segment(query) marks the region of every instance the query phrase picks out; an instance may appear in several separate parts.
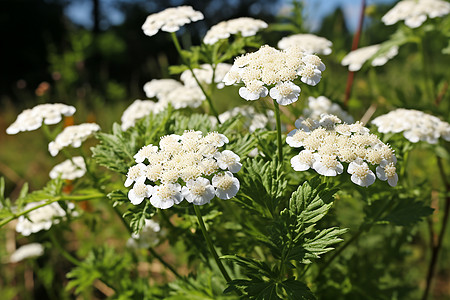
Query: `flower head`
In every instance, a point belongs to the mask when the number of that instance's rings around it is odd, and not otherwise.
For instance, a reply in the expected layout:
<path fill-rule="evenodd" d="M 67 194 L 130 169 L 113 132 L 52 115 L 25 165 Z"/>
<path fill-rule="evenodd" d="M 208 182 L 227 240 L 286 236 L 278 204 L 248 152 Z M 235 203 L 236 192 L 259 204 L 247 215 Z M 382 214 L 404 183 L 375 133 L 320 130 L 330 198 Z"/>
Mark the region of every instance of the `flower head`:
<path fill-rule="evenodd" d="M 84 158 L 80 156 L 76 156 L 66 160 L 63 162 L 57 165 L 51 170 L 49 174 L 50 178 L 54 179 L 60 176 L 62 179 L 71 180 L 82 177 L 86 172 L 86 167 L 85 163 Z"/>
<path fill-rule="evenodd" d="M 391 132 L 396 133 L 403 132 L 404 137 L 411 142 L 415 143 L 422 141 L 432 144 L 436 144 L 441 136 L 445 141 L 450 141 L 450 124 L 441 120 L 436 117 L 417 110 L 405 109 L 400 108 L 378 117 L 371 122 L 378 127 L 378 132 L 387 133 Z"/>
<path fill-rule="evenodd" d="M 12 263 L 16 263 L 28 258 L 38 257 L 43 255 L 44 253 L 44 248 L 42 244 L 36 243 L 32 243 L 19 247 L 10 257 L 10 262 Z"/>
<path fill-rule="evenodd" d="M 344 122 L 350 124 L 354 122 L 354 118 L 345 111 L 337 104 L 332 102 L 331 100 L 324 96 L 320 96 L 316 98 L 312 97 L 308 97 L 308 105 L 303 111 L 303 115 L 308 118 L 316 120 L 320 120 L 322 114 L 331 114 L 336 116 Z"/>
<path fill-rule="evenodd" d="M 204 17 L 202 13 L 194 10 L 191 6 L 180 6 L 168 8 L 160 12 L 152 14 L 148 16 L 145 22 L 142 26 L 142 29 L 147 36 L 153 36 L 160 30 L 168 32 L 175 32 L 179 30 L 181 26 L 193 22 L 198 21 L 203 19 Z"/>
<path fill-rule="evenodd" d="M 283 51 L 278 50 L 266 45 L 261 47 L 258 51 L 241 56 L 236 58 L 232 67 L 223 80 L 226 85 L 237 83 L 242 81 L 245 85 L 239 89 L 239 95 L 246 100 L 255 100 L 268 95 L 268 87 L 271 88 L 271 97 L 275 99 L 279 104 L 286 105 L 297 101 L 300 92 L 300 88 L 291 82 L 300 75 L 302 81 L 310 85 L 315 85 L 320 81 L 321 75 L 321 71 L 325 69 L 325 65 L 321 62 L 320 58 L 314 55 L 307 54 L 298 47 L 291 47 Z"/>
<path fill-rule="evenodd" d="M 215 195 L 223 199 L 228 199 L 234 196 L 239 188 L 239 181 L 231 175 L 225 178 L 221 185 L 217 186 L 209 182 L 221 174 L 230 174 L 238 172 L 241 167 L 240 158 L 234 152 L 227 150 L 220 152 L 218 148 L 229 142 L 226 136 L 217 132 L 210 132 L 204 136 L 200 131 L 189 130 L 180 135 L 173 134 L 161 137 L 159 146 L 149 145 L 142 147 L 135 156 L 137 164 L 129 168 L 124 186 L 134 185 L 127 195 L 132 203 L 138 205 L 148 197 L 151 204 L 157 208 L 166 209 L 180 203 L 184 199 L 196 205 L 203 205 L 210 202 Z M 233 184 L 227 187 L 224 182 L 230 178 Z M 221 169 L 230 171 L 221 172 Z"/>
<path fill-rule="evenodd" d="M 84 124 L 68 126 L 55 138 L 55 140 L 49 143 L 48 148 L 49 151 L 52 156 L 56 156 L 59 152 L 59 151 L 68 146 L 76 148 L 80 147 L 82 143 L 96 132 L 100 130 L 100 126 L 94 123 L 84 123 Z"/>
<path fill-rule="evenodd" d="M 359 122 L 350 125 L 341 122 L 339 118 L 333 115 L 327 114 L 322 114 L 319 120 L 299 118 L 295 124 L 297 128 L 289 133 L 286 142 L 292 147 L 304 147 L 302 151 L 291 159 L 291 164 L 294 170 L 299 171 L 305 171 L 311 168 L 321 175 L 326 176 L 336 176 L 343 173 L 344 167 L 343 163 L 349 163 L 347 172 L 352 175 L 351 180 L 356 184 L 366 187 L 374 183 L 376 178 L 374 173 L 370 168 L 369 164 L 373 165 L 377 165 L 377 171 L 381 180 L 388 180 L 387 175 L 390 179 L 389 184 L 393 187 L 397 182 L 397 178 L 395 172 L 395 167 L 396 159 L 392 149 L 381 141 Z"/>
<path fill-rule="evenodd" d="M 322 37 L 317 36 L 312 34 L 293 34 L 295 35 L 288 36 L 281 39 L 278 43 L 278 48 L 284 50 L 290 47 L 295 46 L 299 47 L 307 53 L 312 54 L 316 53 L 319 54 L 327 55 L 331 54 L 332 50 L 332 42 Z"/>
<path fill-rule="evenodd" d="M 122 123 L 121 127 L 123 131 L 135 126 L 136 121 L 143 118 L 148 115 L 152 113 L 156 114 L 162 111 L 166 108 L 165 104 L 148 100 L 140 100 L 138 99 L 133 102 L 123 113 L 121 117 L 121 123 Z"/>
<path fill-rule="evenodd" d="M 411 28 L 415 28 L 419 27 L 426 21 L 427 17 L 432 18 L 441 17 L 446 15 L 450 13 L 450 3 L 440 0 L 401 0 L 390 10 L 382 17 L 382 22 L 386 25 L 391 25 L 396 23 L 399 21 L 404 20 L 405 24 L 406 25 Z"/>
<path fill-rule="evenodd" d="M 35 130 L 41 127 L 43 123 L 49 125 L 58 123 L 62 120 L 62 116 L 72 116 L 76 111 L 75 107 L 59 103 L 53 104 L 44 104 L 38 105 L 31 109 L 26 109 L 20 114 L 18 116 L 15 122 L 9 126 L 6 130 L 7 134 L 17 134 L 18 132 Z"/>
<path fill-rule="evenodd" d="M 371 66 L 379 66 L 383 65 L 398 54 L 398 46 L 393 46 L 385 52 L 377 54 L 381 48 L 381 44 L 377 44 L 357 49 L 349 53 L 342 59 L 341 64 L 348 67 L 350 71 L 357 71 L 361 69 L 365 62 L 371 59 Z"/>
<path fill-rule="evenodd" d="M 160 241 L 161 237 L 165 235 L 165 231 L 161 228 L 159 224 L 153 220 L 145 219 L 145 223 L 144 226 L 139 233 L 133 233 L 126 243 L 127 247 L 134 248 L 139 248 L 148 249 L 149 247 L 153 247 L 157 245 Z"/>
<path fill-rule="evenodd" d="M 261 29 L 267 28 L 268 24 L 263 21 L 247 17 L 239 18 L 221 22 L 211 27 L 206 34 L 203 40 L 204 43 L 211 45 L 217 43 L 219 40 L 228 38 L 232 35 L 240 33 L 243 37 L 253 36 Z"/>

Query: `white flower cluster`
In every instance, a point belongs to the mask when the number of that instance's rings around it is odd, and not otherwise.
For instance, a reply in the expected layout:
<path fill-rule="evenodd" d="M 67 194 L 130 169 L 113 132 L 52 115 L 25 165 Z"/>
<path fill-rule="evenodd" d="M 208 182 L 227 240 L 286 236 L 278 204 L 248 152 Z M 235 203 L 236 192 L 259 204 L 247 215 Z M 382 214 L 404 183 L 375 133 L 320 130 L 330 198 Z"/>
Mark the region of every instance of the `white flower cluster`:
<path fill-rule="evenodd" d="M 232 175 L 241 169 L 240 157 L 230 150 L 218 151 L 218 148 L 229 142 L 225 135 L 215 132 L 209 132 L 204 138 L 201 131 L 185 131 L 182 136 L 173 134 L 161 137 L 159 147 L 152 144 L 142 147 L 134 157 L 137 164 L 129 168 L 124 186 L 129 187 L 134 183 L 133 188 L 129 191 L 128 196 L 131 202 L 136 205 L 140 204 L 145 198 L 149 198 L 152 205 L 158 208 L 166 209 L 185 200 L 196 205 L 202 205 L 210 202 L 216 196 L 221 199 L 230 199 L 236 195 L 240 187 L 239 180 Z"/>
<path fill-rule="evenodd" d="M 349 70 L 354 72 L 360 70 L 366 61 L 372 59 L 371 64 L 373 66 L 381 66 L 394 57 L 398 54 L 398 46 L 392 46 L 387 52 L 376 55 L 381 48 L 381 44 L 377 44 L 369 46 L 360 48 L 350 52 L 342 59 L 341 64 L 344 66 L 348 66 Z"/>
<path fill-rule="evenodd" d="M 66 116 L 70 116 L 74 114 L 76 110 L 75 107 L 59 103 L 53 104 L 44 104 L 38 105 L 31 109 L 27 109 L 20 113 L 17 118 L 15 122 L 9 126 L 6 130 L 7 134 L 16 134 L 23 131 L 32 131 L 37 129 L 41 127 L 43 123 L 48 125 L 55 124 L 59 123 L 62 119 L 62 115 Z"/>
<path fill-rule="evenodd" d="M 261 29 L 267 28 L 268 24 L 264 21 L 247 17 L 239 18 L 221 22 L 211 27 L 206 34 L 203 41 L 206 44 L 212 45 L 216 43 L 221 39 L 228 39 L 232 35 L 240 33 L 244 37 L 254 36 Z"/>
<path fill-rule="evenodd" d="M 247 100 L 255 100 L 268 95 L 282 105 L 287 105 L 297 101 L 301 90 L 299 86 L 295 85 L 292 81 L 299 76 L 301 76 L 301 81 L 312 86 L 316 85 L 321 79 L 321 72 L 325 70 L 325 66 L 317 55 L 306 54 L 300 47 L 291 47 L 285 50 L 281 51 L 266 45 L 261 47 L 258 51 L 241 56 L 236 58 L 231 70 L 227 73 L 223 81 L 227 85 L 231 85 L 242 81 L 246 85 L 238 90 L 241 97 Z M 271 86 L 270 94 L 266 86 Z"/>
<path fill-rule="evenodd" d="M 183 26 L 186 24 L 197 21 L 202 20 L 204 17 L 202 13 L 194 10 L 191 6 L 180 6 L 168 8 L 163 11 L 149 15 L 146 19 L 145 23 L 142 25 L 142 29 L 147 36 L 153 36 L 160 30 L 167 32 L 175 32 L 179 30 L 181 26 Z"/>
<path fill-rule="evenodd" d="M 222 124 L 229 119 L 236 116 L 240 114 L 245 118 L 244 125 L 250 132 L 254 132 L 257 129 L 261 129 L 266 127 L 269 123 L 273 126 L 275 125 L 274 120 L 274 112 L 271 110 L 267 110 L 266 113 L 258 113 L 253 106 L 243 106 L 239 107 L 236 107 L 219 115 L 219 119 Z M 211 118 L 212 123 L 216 121 L 215 118 Z"/>
<path fill-rule="evenodd" d="M 399 21 L 404 20 L 406 26 L 411 28 L 415 28 L 419 27 L 426 21 L 427 17 L 432 18 L 441 17 L 446 15 L 450 13 L 450 5 L 447 1 L 437 0 L 403 0 L 398 3 L 382 17 L 382 22 L 386 25 L 393 25 Z"/>
<path fill-rule="evenodd" d="M 28 236 L 32 233 L 38 232 L 42 230 L 46 230 L 50 229 L 53 224 L 58 224 L 62 218 L 66 217 L 66 213 L 56 201 L 50 204 L 36 209 L 31 211 L 25 216 L 20 216 L 16 225 L 16 231 L 24 236 Z M 46 199 L 42 201 L 29 203 L 25 205 L 24 210 L 30 209 L 45 203 Z M 73 203 L 68 203 L 68 209 L 72 211 L 75 207 Z M 75 211 L 71 214 L 76 215 Z"/>
<path fill-rule="evenodd" d="M 289 133 L 286 142 L 292 147 L 304 147 L 302 151 L 291 159 L 291 164 L 295 171 L 304 171 L 311 168 L 321 175 L 326 176 L 334 176 L 343 173 L 344 168 L 342 163 L 349 163 L 347 171 L 351 176 L 351 181 L 356 184 L 361 186 L 366 187 L 374 183 L 376 178 L 374 172 L 370 169 L 369 164 L 373 165 L 377 165 L 376 170 L 377 177 L 381 180 L 387 180 L 390 186 L 396 186 L 398 179 L 396 172 L 396 158 L 390 146 L 382 143 L 376 135 L 370 134 L 368 129 L 358 122 L 350 125 L 342 122 L 339 118 L 333 115 L 323 115 L 320 121 L 301 118 L 295 122 L 296 129 Z"/>
<path fill-rule="evenodd" d="M 316 120 L 320 120 L 322 114 L 331 114 L 336 116 L 344 122 L 350 124 L 354 122 L 354 118 L 344 110 L 337 104 L 332 102 L 331 100 L 324 96 L 320 96 L 316 98 L 310 96 L 308 99 L 308 106 L 303 110 L 303 114 L 305 118 L 310 118 Z"/>
<path fill-rule="evenodd" d="M 331 54 L 332 50 L 332 42 L 325 38 L 321 37 L 311 34 L 293 34 L 295 35 L 288 36 L 281 39 L 278 43 L 278 48 L 284 50 L 290 47 L 294 46 L 298 46 L 306 52 L 310 54 L 318 54 L 327 55 Z"/>
<path fill-rule="evenodd" d="M 144 84 L 144 90 L 148 97 L 157 97 L 160 107 L 166 108 L 169 103 L 173 106 L 174 109 L 179 109 L 188 107 L 195 108 L 199 107 L 204 100 L 206 99 L 205 96 L 201 90 L 197 85 L 184 85 L 176 80 L 170 79 L 155 79 Z"/>
<path fill-rule="evenodd" d="M 96 132 L 100 130 L 100 125 L 93 123 L 84 123 L 84 124 L 69 126 L 64 129 L 55 139 L 55 140 L 49 143 L 48 148 L 49 151 L 52 156 L 56 156 L 59 152 L 61 150 L 69 145 L 75 148 L 80 147 L 82 143 Z"/>
<path fill-rule="evenodd" d="M 38 243 L 31 243 L 20 247 L 15 252 L 11 254 L 10 258 L 10 262 L 12 263 L 16 263 L 24 260 L 28 258 L 38 257 L 43 255 L 44 253 L 44 248 L 42 244 Z"/>
<path fill-rule="evenodd" d="M 156 102 L 149 100 L 141 100 L 137 99 L 124 111 L 121 117 L 121 123 L 122 121 L 121 127 L 123 131 L 124 131 L 131 127 L 135 126 L 136 121 L 143 118 L 148 115 L 152 113 L 156 114 L 162 111 L 166 108 L 165 104 L 161 102 Z"/>
<path fill-rule="evenodd" d="M 82 177 L 86 172 L 86 167 L 85 162 L 83 157 L 79 156 L 76 156 L 66 160 L 65 161 L 53 167 L 49 174 L 50 178 L 54 179 L 60 176 L 62 179 L 71 180 Z"/>
<path fill-rule="evenodd" d="M 126 243 L 127 247 L 132 248 L 143 248 L 143 249 L 156 246 L 160 241 L 160 237 L 166 233 L 161 229 L 160 225 L 156 222 L 152 220 L 146 219 L 145 224 L 141 231 L 137 234 L 133 233 Z"/>
<path fill-rule="evenodd" d="M 231 68 L 231 64 L 222 63 L 218 63 L 214 71 L 210 64 L 203 64 L 198 68 L 193 69 L 194 74 L 198 81 L 202 84 L 210 85 L 212 82 L 213 76 L 214 74 L 214 83 L 217 84 L 217 88 L 221 89 L 224 87 L 224 83 L 222 81 L 225 76 Z M 193 87 L 199 87 L 195 79 L 190 70 L 186 70 L 181 74 L 180 78 L 186 86 Z"/>
<path fill-rule="evenodd" d="M 409 109 L 404 109 L 400 108 L 378 117 L 371 122 L 378 127 L 378 131 L 382 133 L 390 133 L 388 132 L 397 133 L 402 132 L 405 138 L 414 143 L 421 141 L 424 141 L 431 144 L 436 144 L 441 136 L 445 141 L 450 141 L 450 124 L 446 122 L 442 121 L 438 118 L 420 111 Z"/>

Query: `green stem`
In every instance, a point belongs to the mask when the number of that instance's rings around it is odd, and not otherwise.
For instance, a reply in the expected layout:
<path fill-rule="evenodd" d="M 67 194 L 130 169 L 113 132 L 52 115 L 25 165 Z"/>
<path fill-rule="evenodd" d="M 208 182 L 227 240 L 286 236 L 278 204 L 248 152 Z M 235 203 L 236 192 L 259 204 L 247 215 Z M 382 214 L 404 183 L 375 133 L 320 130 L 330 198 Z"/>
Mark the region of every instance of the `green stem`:
<path fill-rule="evenodd" d="M 420 41 L 417 42 L 419 51 L 421 56 L 422 70 L 423 77 L 424 83 L 424 91 L 429 100 L 430 101 L 434 101 L 436 98 L 434 94 L 433 84 L 432 81 L 431 74 L 426 58 L 426 53 L 425 48 L 424 37 L 420 37 Z"/>
<path fill-rule="evenodd" d="M 282 146 L 281 131 L 281 126 L 280 113 L 279 104 L 273 98 L 273 104 L 274 102 L 276 120 L 277 128 L 277 136 L 278 154 L 278 158 L 279 164 L 282 164 L 283 158 Z"/>
<path fill-rule="evenodd" d="M 201 230 L 208 246 L 220 270 L 227 283 L 231 282 L 231 277 L 229 276 L 216 251 L 212 241 L 208 233 L 205 225 L 199 208 L 197 205 L 193 205 Z"/>
<path fill-rule="evenodd" d="M 16 213 L 11 216 L 0 221 L 0 228 L 2 227 L 11 221 L 19 217 L 27 214 L 30 212 L 40 208 L 48 205 L 54 202 L 61 201 L 80 201 L 91 200 L 105 197 L 105 194 L 101 193 L 97 193 L 95 194 L 83 195 L 63 196 L 59 196 L 52 198 L 44 203 L 38 205 L 23 211 L 19 213 Z"/>
<path fill-rule="evenodd" d="M 183 62 L 189 69 L 192 75 L 203 94 L 204 94 L 209 105 L 212 113 L 213 113 L 218 122 L 218 124 L 222 124 L 221 123 L 219 119 L 218 114 L 214 106 L 211 98 L 209 94 L 207 93 L 198 79 L 195 74 L 190 63 L 191 62 L 186 61 L 186 60 L 182 52 L 182 50 L 178 40 L 175 33 L 173 31 L 171 34 L 172 39 L 177 50 Z M 211 83 L 214 84 L 214 82 Z"/>
<path fill-rule="evenodd" d="M 80 266 L 81 264 L 81 263 L 78 259 L 73 256 L 63 248 L 60 244 L 58 240 L 54 235 L 53 231 L 51 230 L 50 229 L 49 234 L 50 238 L 55 247 L 56 247 L 63 257 L 65 258 L 72 263 L 77 266 Z"/>

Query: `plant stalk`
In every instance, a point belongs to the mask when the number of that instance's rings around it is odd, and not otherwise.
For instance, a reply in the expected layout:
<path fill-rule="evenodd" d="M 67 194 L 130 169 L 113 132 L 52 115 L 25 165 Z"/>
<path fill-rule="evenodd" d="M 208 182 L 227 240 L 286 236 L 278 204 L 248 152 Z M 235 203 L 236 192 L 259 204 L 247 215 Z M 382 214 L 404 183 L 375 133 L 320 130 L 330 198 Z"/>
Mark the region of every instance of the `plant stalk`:
<path fill-rule="evenodd" d="M 283 160 L 282 140 L 281 137 L 281 124 L 280 113 L 279 104 L 273 98 L 273 104 L 274 102 L 276 120 L 277 128 L 277 138 L 278 154 L 278 158 L 279 164 L 282 164 Z"/>

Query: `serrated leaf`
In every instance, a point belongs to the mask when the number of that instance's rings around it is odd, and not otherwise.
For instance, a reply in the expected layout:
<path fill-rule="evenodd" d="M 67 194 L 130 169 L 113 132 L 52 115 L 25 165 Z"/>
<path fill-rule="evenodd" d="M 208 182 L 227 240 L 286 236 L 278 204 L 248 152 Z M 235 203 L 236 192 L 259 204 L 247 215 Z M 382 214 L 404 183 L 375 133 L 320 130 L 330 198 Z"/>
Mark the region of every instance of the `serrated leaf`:
<path fill-rule="evenodd" d="M 285 290 L 288 297 L 288 299 L 295 300 L 299 299 L 304 300 L 312 300 L 316 299 L 309 288 L 308 287 L 305 283 L 298 281 L 296 281 L 294 277 L 292 277 L 282 282 L 281 287 Z"/>
<path fill-rule="evenodd" d="M 127 193 L 121 190 L 116 190 L 108 194 L 107 195 L 108 198 L 113 201 L 113 207 L 124 203 L 128 203 L 130 202 L 128 198 Z"/>

